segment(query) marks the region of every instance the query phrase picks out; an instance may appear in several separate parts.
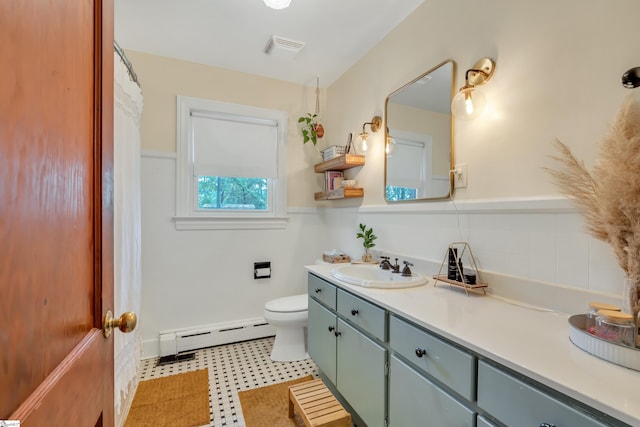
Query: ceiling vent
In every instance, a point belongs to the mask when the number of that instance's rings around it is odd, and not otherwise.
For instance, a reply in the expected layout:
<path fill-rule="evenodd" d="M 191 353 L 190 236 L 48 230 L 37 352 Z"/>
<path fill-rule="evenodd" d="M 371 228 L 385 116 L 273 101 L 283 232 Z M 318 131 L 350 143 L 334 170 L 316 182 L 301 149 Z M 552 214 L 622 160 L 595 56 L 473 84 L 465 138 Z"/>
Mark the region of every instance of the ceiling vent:
<path fill-rule="evenodd" d="M 269 55 L 293 58 L 304 48 L 305 44 L 304 42 L 297 41 L 274 35 L 272 35 L 269 40 L 265 47 L 264 52 Z"/>

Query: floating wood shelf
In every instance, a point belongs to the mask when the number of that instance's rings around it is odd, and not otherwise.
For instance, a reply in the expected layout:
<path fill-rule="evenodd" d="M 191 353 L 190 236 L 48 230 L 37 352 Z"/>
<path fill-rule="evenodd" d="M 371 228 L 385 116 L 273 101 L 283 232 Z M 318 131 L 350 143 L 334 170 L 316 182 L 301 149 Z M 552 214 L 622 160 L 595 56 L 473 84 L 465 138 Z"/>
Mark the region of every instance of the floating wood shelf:
<path fill-rule="evenodd" d="M 350 198 L 358 198 L 364 196 L 364 188 L 342 188 L 336 190 L 324 192 L 317 192 L 313 195 L 315 200 L 332 200 Z"/>
<path fill-rule="evenodd" d="M 316 173 L 320 173 L 331 170 L 343 170 L 355 167 L 362 166 L 365 164 L 365 155 L 360 155 L 346 154 L 335 158 L 319 163 L 314 166 L 314 170 Z"/>

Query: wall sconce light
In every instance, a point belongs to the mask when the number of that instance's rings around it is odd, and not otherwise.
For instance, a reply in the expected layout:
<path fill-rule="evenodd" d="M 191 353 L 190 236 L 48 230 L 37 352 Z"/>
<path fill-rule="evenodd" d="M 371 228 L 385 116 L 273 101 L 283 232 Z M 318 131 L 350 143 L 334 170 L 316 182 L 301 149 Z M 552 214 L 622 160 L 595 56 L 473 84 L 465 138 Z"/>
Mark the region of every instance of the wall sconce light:
<path fill-rule="evenodd" d="M 291 1 L 292 0 L 264 0 L 264 3 L 271 8 L 275 9 L 277 10 L 286 8 L 290 5 Z"/>
<path fill-rule="evenodd" d="M 391 157 L 396 145 L 396 141 L 394 139 L 389 133 L 389 129 L 387 127 L 386 131 L 387 135 L 386 137 L 385 152 L 387 157 Z"/>
<path fill-rule="evenodd" d="M 365 130 L 365 125 L 369 125 L 372 132 L 376 133 L 380 129 L 382 122 L 382 118 L 379 116 L 374 116 L 371 121 L 372 122 L 367 122 L 363 124 L 362 128 L 362 132 L 360 133 L 361 143 L 362 152 L 366 152 L 368 148 L 367 143 L 368 134 Z"/>
<path fill-rule="evenodd" d="M 483 85 L 491 79 L 495 70 L 495 62 L 489 58 L 482 58 L 475 63 L 472 68 L 467 70 L 465 74 L 465 84 L 452 100 L 451 109 L 455 117 L 464 120 L 471 120 L 481 115 L 486 105 L 486 96 L 476 87 Z"/>

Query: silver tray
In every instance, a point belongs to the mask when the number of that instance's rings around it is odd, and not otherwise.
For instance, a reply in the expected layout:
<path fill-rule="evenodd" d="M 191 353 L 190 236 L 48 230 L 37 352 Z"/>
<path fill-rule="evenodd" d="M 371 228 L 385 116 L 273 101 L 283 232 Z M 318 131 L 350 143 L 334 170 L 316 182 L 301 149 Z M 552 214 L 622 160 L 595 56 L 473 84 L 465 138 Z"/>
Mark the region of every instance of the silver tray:
<path fill-rule="evenodd" d="M 587 314 L 572 315 L 569 319 L 570 330 L 569 331 L 569 337 L 572 343 L 583 350 L 595 356 L 610 362 L 633 370 L 640 371 L 640 349 L 619 345 L 602 339 L 591 334 L 586 331 Z"/>

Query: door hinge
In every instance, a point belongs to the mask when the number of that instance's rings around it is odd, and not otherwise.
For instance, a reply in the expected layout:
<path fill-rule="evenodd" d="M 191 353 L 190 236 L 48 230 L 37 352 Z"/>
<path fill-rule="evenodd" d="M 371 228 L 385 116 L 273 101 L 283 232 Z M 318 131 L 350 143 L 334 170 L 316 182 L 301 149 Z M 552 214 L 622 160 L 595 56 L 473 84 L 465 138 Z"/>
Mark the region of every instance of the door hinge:
<path fill-rule="evenodd" d="M 389 369 L 390 367 L 389 362 L 385 362 L 385 376 L 388 376 L 389 374 Z"/>
<path fill-rule="evenodd" d="M 384 421 L 384 425 L 385 427 L 389 427 L 389 422 L 388 418 L 385 418 Z"/>

